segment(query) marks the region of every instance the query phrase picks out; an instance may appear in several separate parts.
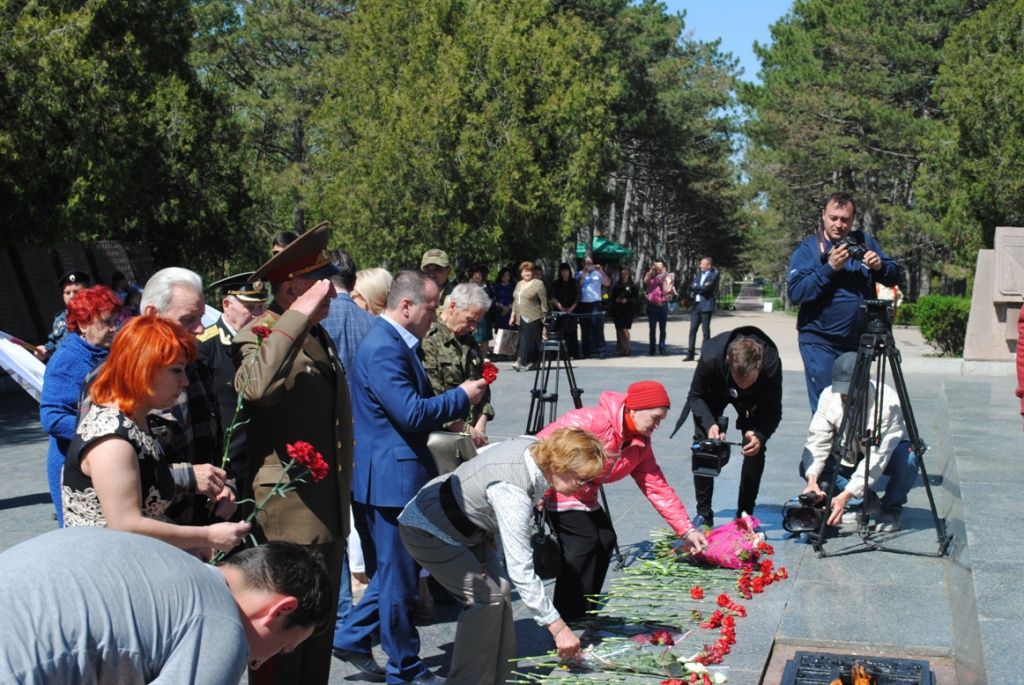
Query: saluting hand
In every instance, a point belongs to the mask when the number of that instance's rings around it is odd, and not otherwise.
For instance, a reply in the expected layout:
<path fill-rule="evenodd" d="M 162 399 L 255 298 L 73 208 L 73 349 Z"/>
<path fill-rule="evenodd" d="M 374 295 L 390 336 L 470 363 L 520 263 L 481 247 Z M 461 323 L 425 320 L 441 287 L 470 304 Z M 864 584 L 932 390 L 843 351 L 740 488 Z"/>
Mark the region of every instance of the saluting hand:
<path fill-rule="evenodd" d="M 289 308 L 304 315 L 313 322 L 317 323 L 324 318 L 326 311 L 325 307 L 334 296 L 335 292 L 330 279 L 321 279 L 316 282 L 302 294 L 298 296 Z"/>

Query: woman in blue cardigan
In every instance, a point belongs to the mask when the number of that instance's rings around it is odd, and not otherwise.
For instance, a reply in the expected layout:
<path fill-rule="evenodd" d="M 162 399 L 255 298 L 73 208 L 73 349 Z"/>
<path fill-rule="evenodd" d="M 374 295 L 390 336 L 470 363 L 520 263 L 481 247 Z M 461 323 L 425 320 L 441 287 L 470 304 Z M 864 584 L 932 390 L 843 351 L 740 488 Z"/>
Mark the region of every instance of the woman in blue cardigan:
<path fill-rule="evenodd" d="M 119 321 L 120 301 L 112 290 L 104 286 L 95 286 L 78 292 L 67 304 L 67 334 L 47 364 L 40 402 L 40 419 L 43 427 L 50 436 L 47 460 L 47 474 L 51 497 L 55 505 L 58 527 L 63 527 L 63 514 L 61 504 L 61 474 L 67 449 L 75 434 L 82 385 L 90 372 L 106 359 Z"/>

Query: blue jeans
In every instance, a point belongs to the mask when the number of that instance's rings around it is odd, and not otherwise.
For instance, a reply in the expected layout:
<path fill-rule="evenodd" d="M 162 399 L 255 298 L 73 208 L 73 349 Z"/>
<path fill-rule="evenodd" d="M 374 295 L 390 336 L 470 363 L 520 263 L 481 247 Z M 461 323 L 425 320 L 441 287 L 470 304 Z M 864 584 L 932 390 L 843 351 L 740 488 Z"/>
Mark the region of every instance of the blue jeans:
<path fill-rule="evenodd" d="M 581 318 L 580 323 L 582 336 L 583 357 L 597 355 L 603 359 L 606 354 L 606 349 L 604 335 L 604 322 L 602 304 L 599 300 L 594 302 L 580 302 L 577 306 L 576 313 L 581 314 L 590 314 L 589 318 Z"/>
<path fill-rule="evenodd" d="M 648 303 L 647 308 L 649 328 L 649 353 L 653 355 L 655 351 L 664 352 L 666 348 L 666 332 L 668 309 L 668 304 L 656 304 Z M 656 333 L 659 335 L 656 341 Z"/>
<path fill-rule="evenodd" d="M 893 451 L 883 473 L 889 479 L 880 503 L 883 511 L 894 513 L 900 513 L 909 493 L 916 481 L 919 468 L 916 454 L 912 451 L 910 441 L 904 440 L 899 443 Z M 857 467 L 841 466 L 835 476 L 837 494 L 846 488 L 852 475 Z M 835 462 L 829 458 L 819 478 L 819 486 L 827 492 L 827 483 L 832 478 Z M 801 463 L 800 472 L 801 478 L 806 478 L 805 465 Z"/>
<path fill-rule="evenodd" d="M 342 558 L 342 565 L 340 583 L 339 600 L 337 606 L 335 636 L 337 637 L 343 623 L 351 611 L 353 604 L 352 600 L 351 577 L 348 559 L 347 549 Z"/>
<path fill-rule="evenodd" d="M 799 347 L 805 371 L 805 377 L 812 416 L 816 410 L 819 399 L 823 390 L 832 385 L 832 367 L 837 357 L 845 351 L 836 346 L 825 343 L 809 342 L 800 342 Z"/>

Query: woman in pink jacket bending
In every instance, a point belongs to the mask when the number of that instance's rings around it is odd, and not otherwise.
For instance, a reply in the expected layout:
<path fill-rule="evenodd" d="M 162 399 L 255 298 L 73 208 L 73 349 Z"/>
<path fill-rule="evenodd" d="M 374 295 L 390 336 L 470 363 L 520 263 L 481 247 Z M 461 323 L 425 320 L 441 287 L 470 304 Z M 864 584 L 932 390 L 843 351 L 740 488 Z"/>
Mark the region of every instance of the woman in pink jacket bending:
<path fill-rule="evenodd" d="M 588 609 L 586 595 L 601 592 L 616 539 L 609 516 L 598 504 L 599 487 L 603 483 L 616 481 L 631 475 L 644 494 L 689 549 L 697 552 L 706 548 L 706 538 L 693 525 L 685 507 L 665 478 L 654 457 L 650 436 L 667 415 L 670 405 L 668 393 L 660 382 L 645 380 L 631 384 L 626 393 L 602 392 L 598 405 L 568 412 L 540 432 L 537 437 L 544 438 L 561 427 L 581 427 L 601 439 L 609 458 L 603 473 L 578 489 L 574 495 L 561 495 L 549 490 L 546 502 L 559 537 L 563 555 L 561 572 L 557 579 L 554 594 L 554 606 L 567 621 L 580 619 Z"/>

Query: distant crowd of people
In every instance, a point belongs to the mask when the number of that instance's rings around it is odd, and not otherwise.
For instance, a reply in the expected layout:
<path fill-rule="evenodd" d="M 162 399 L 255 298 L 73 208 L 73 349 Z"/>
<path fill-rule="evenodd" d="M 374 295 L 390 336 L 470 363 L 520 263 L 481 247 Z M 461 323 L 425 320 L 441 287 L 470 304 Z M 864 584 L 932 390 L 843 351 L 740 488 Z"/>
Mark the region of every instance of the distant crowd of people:
<path fill-rule="evenodd" d="M 62 278 L 66 305 L 53 346 L 38 353 L 48 358 L 39 416 L 51 440 L 46 469 L 60 529 L 0 553 L 0 600 L 13 618 L 0 628 L 0 681 L 75 682 L 117 672 L 119 681 L 236 682 L 248 667 L 251 683 L 327 683 L 333 657 L 356 668 L 366 680 L 393 683 L 498 683 L 507 680 L 516 648 L 511 602 L 512 587 L 566 661 L 580 656 L 580 637 L 572 628 L 603 587 L 617 536 L 597 497 L 600 486 L 630 476 L 689 552 L 703 551 L 714 520 L 714 480 L 693 470 L 696 516 L 692 517 L 657 463 L 650 440 L 673 406 L 665 385 L 646 378 L 601 394 L 596 405 L 570 411 L 534 435 L 491 444 L 487 428 L 498 412 L 489 387 L 490 343 L 505 330 L 518 333 L 512 368 L 520 370 L 543 359 L 543 338 L 558 333 L 573 357 L 605 357 L 604 318 L 607 309 L 616 324 L 616 354 L 630 355 L 630 329 L 641 299 L 647 305 L 650 355 L 664 354 L 667 307 L 681 296 L 663 261 L 655 260 L 636 283 L 628 267 L 611 274 L 587 257 L 578 270 L 563 262 L 549 283 L 532 260 L 499 272 L 493 283 L 482 265 L 455 279 L 448 253 L 429 249 L 413 270 L 358 269 L 348 253 L 327 250 L 331 232 L 326 222 L 301 235 L 278 234 L 269 259 L 255 271 L 214 282 L 222 314 L 204 327 L 205 291 L 200 275 L 181 267 L 162 268 L 145 283 L 134 312 L 128 283 L 89 287 L 84 273 Z M 797 326 L 813 416 L 799 470 L 808 494 L 829 500 L 831 524 L 859 507 L 875 518 L 878 531 L 899 530 L 901 509 L 916 478 L 917 462 L 898 403 L 886 386 L 874 433 L 881 438 L 867 472 L 857 448 L 833 461 L 826 447 L 842 422 L 862 320 L 860 306 L 878 284 L 895 285 L 900 271 L 870 236 L 855 259 L 846 239 L 856 215 L 852 197 L 828 197 L 817 232 L 794 251 L 789 272 L 790 297 L 802 307 Z M 684 290 L 692 311 L 687 359 L 694 360 L 697 331 L 704 335 L 680 422 L 692 411 L 695 439 L 726 440 L 725 408 L 735 409 L 743 460 L 734 516 L 755 512 L 768 443 L 782 420 L 782 367 L 775 343 L 757 327 L 710 333 L 719 274 L 707 256 Z M 415 618 L 432 583 L 463 604 L 446 677 L 430 671 L 421 657 Z M 559 540 L 560 569 L 550 599 L 533 564 L 530 531 L 536 510 L 547 511 Z M 368 583 L 361 599 L 353 601 L 352 578 Z M 881 475 L 889 476 L 884 496 L 873 495 Z M 387 658 L 382 665 L 371 650 L 378 641 Z"/>

